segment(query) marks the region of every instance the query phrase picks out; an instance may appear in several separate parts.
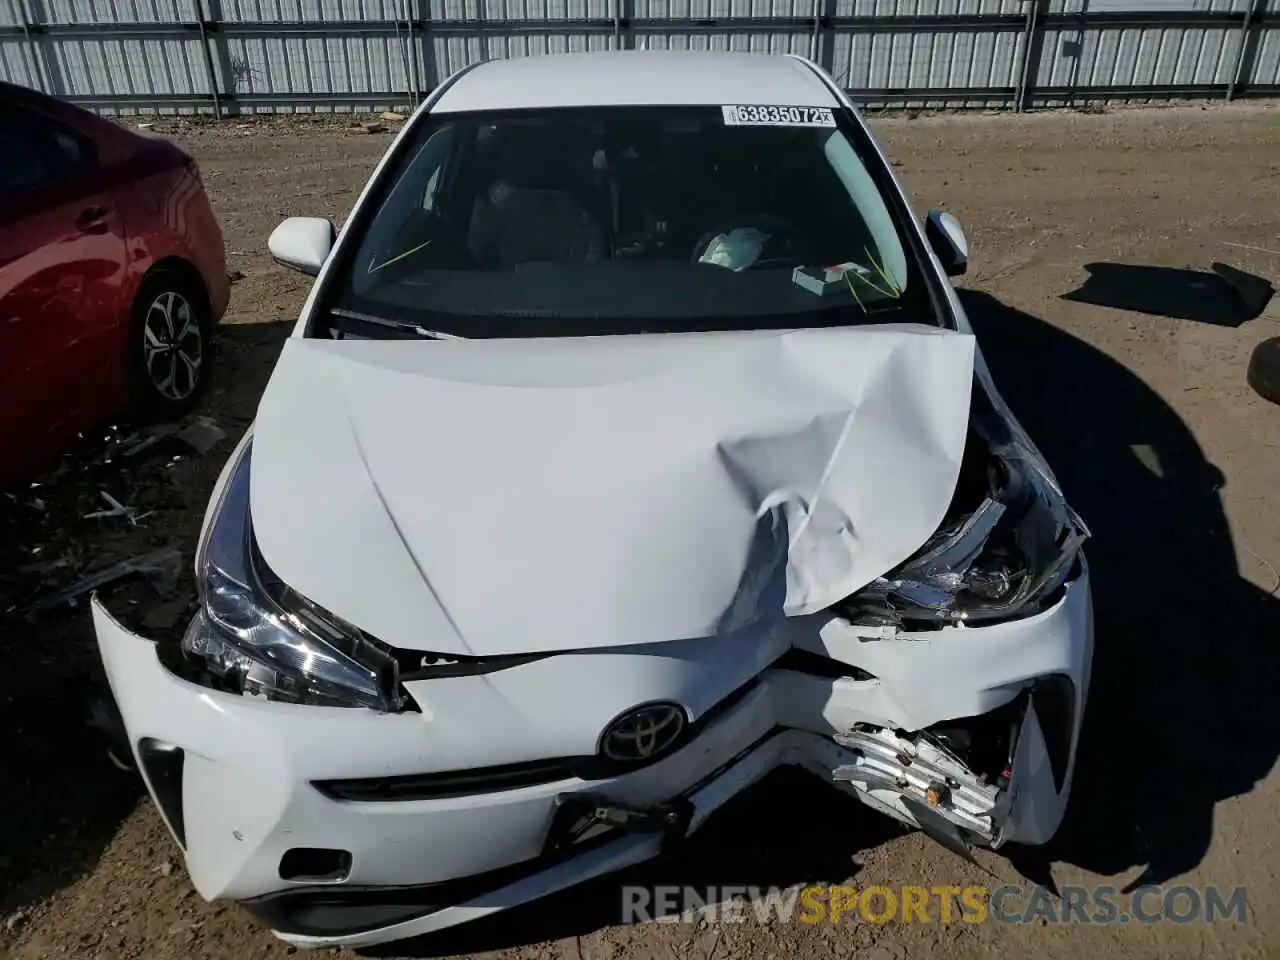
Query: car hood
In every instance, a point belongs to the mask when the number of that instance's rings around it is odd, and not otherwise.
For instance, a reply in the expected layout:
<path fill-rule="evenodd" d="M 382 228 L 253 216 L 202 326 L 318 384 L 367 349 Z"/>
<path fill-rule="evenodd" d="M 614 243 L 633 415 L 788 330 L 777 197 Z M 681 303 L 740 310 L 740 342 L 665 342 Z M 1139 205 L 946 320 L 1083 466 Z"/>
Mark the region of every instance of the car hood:
<path fill-rule="evenodd" d="M 936 530 L 953 496 L 966 436 L 975 349 L 972 336 L 917 326 L 874 326 L 844 329 L 522 340 L 333 341 L 292 338 L 286 344 L 260 406 L 254 429 L 250 514 L 260 551 L 277 575 L 308 598 L 396 647 L 481 655 L 650 643 L 735 632 L 765 619 L 820 611 L 904 561 Z"/>

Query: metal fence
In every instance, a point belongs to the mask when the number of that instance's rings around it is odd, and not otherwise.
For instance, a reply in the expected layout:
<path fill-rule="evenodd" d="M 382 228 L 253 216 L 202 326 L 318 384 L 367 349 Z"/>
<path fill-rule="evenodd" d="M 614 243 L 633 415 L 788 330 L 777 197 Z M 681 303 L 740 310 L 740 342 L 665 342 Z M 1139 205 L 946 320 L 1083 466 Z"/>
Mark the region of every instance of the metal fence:
<path fill-rule="evenodd" d="M 267 111 L 365 111 L 416 103 L 452 71 L 477 60 L 581 50 L 628 49 L 719 49 L 801 53 L 818 61 L 864 105 L 1029 107 L 1114 100 L 1195 99 L 1280 95 L 1280 0 L 0 0 L 0 78 L 35 87 L 104 111 L 227 114 Z"/>

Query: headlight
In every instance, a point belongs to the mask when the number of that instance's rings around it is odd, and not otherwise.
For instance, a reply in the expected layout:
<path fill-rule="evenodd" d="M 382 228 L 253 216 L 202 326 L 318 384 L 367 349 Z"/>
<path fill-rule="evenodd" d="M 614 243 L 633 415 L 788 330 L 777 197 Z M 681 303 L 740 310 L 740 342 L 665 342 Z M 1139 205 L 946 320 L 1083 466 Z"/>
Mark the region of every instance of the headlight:
<path fill-rule="evenodd" d="M 1027 440 L 1005 435 L 1003 443 L 993 445 L 988 495 L 974 511 L 947 520 L 914 557 L 843 602 L 841 612 L 860 622 L 901 624 L 905 621 L 945 623 L 992 621 L 1034 615 L 1073 574 L 1080 550 L 1090 531 L 1064 500 L 1053 479 Z"/>
<path fill-rule="evenodd" d="M 266 566 L 253 541 L 249 509 L 250 444 L 245 445 L 213 510 L 197 552 L 196 574 L 201 606 L 180 643 L 183 659 L 203 672 L 202 679 L 222 689 L 278 701 L 340 707 L 365 707 L 385 712 L 403 709 L 396 659 L 376 641 L 283 585 Z"/>

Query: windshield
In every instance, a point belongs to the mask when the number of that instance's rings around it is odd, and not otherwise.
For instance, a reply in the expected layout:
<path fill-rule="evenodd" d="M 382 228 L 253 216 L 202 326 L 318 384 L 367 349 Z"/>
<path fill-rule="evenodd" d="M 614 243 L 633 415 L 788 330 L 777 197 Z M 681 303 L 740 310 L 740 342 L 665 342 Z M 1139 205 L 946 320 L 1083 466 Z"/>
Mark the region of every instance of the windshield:
<path fill-rule="evenodd" d="M 368 214 L 362 214 L 332 275 L 326 311 L 335 334 L 380 335 L 370 323 L 461 337 L 561 336 L 898 322 L 934 322 L 919 272 L 868 164 L 879 162 L 853 125 L 828 108 L 716 107 L 574 109 L 426 116 L 398 149 Z"/>

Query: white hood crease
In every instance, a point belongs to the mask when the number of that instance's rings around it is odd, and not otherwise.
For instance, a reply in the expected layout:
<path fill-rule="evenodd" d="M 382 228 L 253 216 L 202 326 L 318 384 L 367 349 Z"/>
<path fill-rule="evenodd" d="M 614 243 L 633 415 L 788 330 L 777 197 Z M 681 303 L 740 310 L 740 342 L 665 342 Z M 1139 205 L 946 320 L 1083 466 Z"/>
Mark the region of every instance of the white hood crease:
<path fill-rule="evenodd" d="M 394 646 L 450 653 L 493 654 L 649 643 L 736 631 L 764 619 L 820 611 L 906 560 L 936 530 L 952 498 L 966 438 L 974 359 L 973 337 L 918 325 L 792 331 L 521 340 L 401 341 L 288 340 L 262 401 L 254 430 L 250 512 L 261 551 L 275 572 L 303 595 Z"/>

